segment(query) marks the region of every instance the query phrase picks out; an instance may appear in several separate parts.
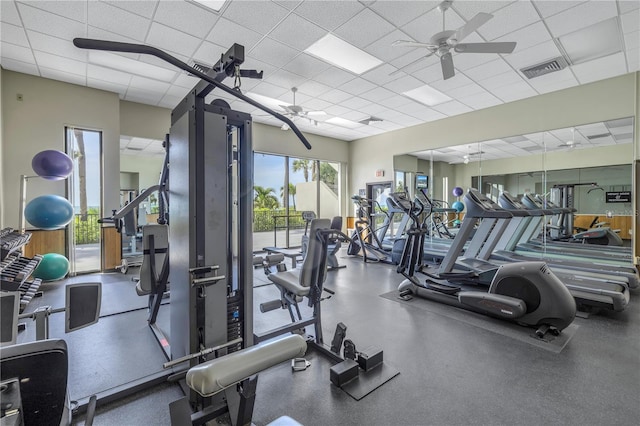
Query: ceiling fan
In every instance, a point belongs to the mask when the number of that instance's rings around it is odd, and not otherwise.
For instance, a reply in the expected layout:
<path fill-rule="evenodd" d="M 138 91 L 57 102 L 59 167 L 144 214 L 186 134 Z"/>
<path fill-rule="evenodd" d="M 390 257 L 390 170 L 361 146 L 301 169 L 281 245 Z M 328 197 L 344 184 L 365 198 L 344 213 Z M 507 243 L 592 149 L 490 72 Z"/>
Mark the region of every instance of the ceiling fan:
<path fill-rule="evenodd" d="M 572 135 L 571 140 L 565 142 L 560 144 L 557 148 L 559 149 L 564 148 L 568 148 L 569 150 L 577 148 L 575 147 L 582 144 L 580 143 L 582 142 L 576 141 L 575 134 L 575 128 L 574 126 L 571 130 Z"/>
<path fill-rule="evenodd" d="M 289 117 L 293 120 L 299 118 L 303 118 L 309 121 L 313 125 L 318 126 L 318 121 L 310 117 L 323 115 L 327 114 L 323 111 L 309 111 L 305 110 L 300 106 L 296 104 L 295 95 L 298 90 L 296 87 L 292 87 L 291 90 L 293 94 L 293 104 L 289 105 L 278 105 L 285 111 L 284 115 Z M 289 126 L 285 122 L 280 129 L 284 130 L 289 130 Z"/>
<path fill-rule="evenodd" d="M 516 42 L 494 42 L 472 43 L 459 43 L 466 37 L 477 30 L 481 26 L 491 19 L 493 15 L 487 13 L 481 12 L 476 15 L 464 25 L 456 30 L 446 30 L 445 23 L 445 13 L 450 7 L 453 0 L 444 0 L 437 8 L 442 12 L 443 22 L 443 30 L 433 35 L 428 43 L 424 43 L 404 40 L 398 40 L 392 43 L 393 46 L 414 47 L 426 48 L 430 52 L 425 56 L 404 66 L 405 68 L 419 61 L 429 57 L 435 54 L 440 57 L 441 64 L 444 80 L 449 79 L 455 75 L 451 49 L 458 53 L 510 53 L 516 48 Z M 393 73 L 401 71 L 398 70 Z"/>

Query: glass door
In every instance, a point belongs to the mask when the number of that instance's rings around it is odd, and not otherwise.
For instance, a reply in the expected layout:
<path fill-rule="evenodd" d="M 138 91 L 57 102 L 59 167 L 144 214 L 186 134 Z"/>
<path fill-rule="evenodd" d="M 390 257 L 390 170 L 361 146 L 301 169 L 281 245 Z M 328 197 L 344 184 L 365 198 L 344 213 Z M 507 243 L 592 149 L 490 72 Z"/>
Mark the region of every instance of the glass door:
<path fill-rule="evenodd" d="M 102 214 L 101 196 L 102 192 L 102 132 L 78 128 L 66 127 L 66 153 L 74 160 L 74 170 L 69 179 L 68 190 L 68 197 L 74 208 L 74 219 L 68 228 L 70 275 L 99 271 L 101 270 L 102 251 L 101 246 L 101 229 L 98 221 Z"/>

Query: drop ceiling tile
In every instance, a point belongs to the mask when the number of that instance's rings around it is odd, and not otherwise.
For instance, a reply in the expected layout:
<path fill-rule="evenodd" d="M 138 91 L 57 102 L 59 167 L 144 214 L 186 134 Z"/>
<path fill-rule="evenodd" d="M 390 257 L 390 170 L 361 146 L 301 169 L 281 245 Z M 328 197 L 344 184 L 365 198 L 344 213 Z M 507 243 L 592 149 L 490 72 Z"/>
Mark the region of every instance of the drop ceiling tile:
<path fill-rule="evenodd" d="M 446 80 L 442 79 L 442 75 L 439 80 L 434 81 L 431 83 L 429 85 L 438 90 L 447 93 L 448 90 L 458 88 L 463 86 L 468 85 L 473 83 L 473 81 L 461 73 L 456 73 L 455 76 Z"/>
<path fill-rule="evenodd" d="M 640 49 L 632 49 L 626 51 L 626 54 L 628 66 L 628 72 L 634 72 L 640 70 Z"/>
<path fill-rule="evenodd" d="M 460 15 L 467 20 L 469 20 L 474 17 L 477 13 L 483 12 L 492 14 L 514 2 L 513 0 L 509 1 L 493 1 L 484 0 L 480 1 L 455 1 L 452 6 Z"/>
<path fill-rule="evenodd" d="M 275 67 L 271 65 L 250 57 L 245 57 L 245 62 L 241 65 L 241 69 L 250 70 L 263 71 L 263 78 L 266 79 L 272 74 L 276 72 L 279 67 Z M 248 84 L 251 82 L 258 82 L 261 80 L 242 78 L 242 85 Z"/>
<path fill-rule="evenodd" d="M 541 0 L 533 0 L 534 5 L 540 13 L 543 18 L 547 18 L 554 15 L 576 6 L 582 3 L 585 3 L 585 0 L 576 1 L 572 0 L 555 1 Z"/>
<path fill-rule="evenodd" d="M 570 68 L 565 68 L 564 70 L 544 75 L 528 80 L 529 84 L 539 93 L 546 93 L 563 89 L 577 85 L 578 82 L 572 73 Z"/>
<path fill-rule="evenodd" d="M 364 120 L 370 117 L 370 115 L 359 111 L 349 110 L 350 111 L 345 113 L 340 117 L 353 121 L 358 122 L 362 120 Z"/>
<path fill-rule="evenodd" d="M 146 41 L 149 44 L 164 50 L 178 53 L 188 57 L 192 56 L 202 41 L 195 37 L 166 26 L 153 22 L 149 31 Z"/>
<path fill-rule="evenodd" d="M 624 41 L 625 49 L 628 50 L 640 50 L 640 31 L 635 31 L 637 32 L 628 33 L 624 35 Z"/>
<path fill-rule="evenodd" d="M 392 81 L 396 80 L 396 76 L 391 74 L 396 71 L 395 67 L 388 64 L 383 64 L 361 75 L 361 77 L 377 85 L 384 85 Z"/>
<path fill-rule="evenodd" d="M 118 34 L 113 33 L 96 27 L 88 26 L 88 38 L 101 39 L 121 42 L 130 43 L 139 43 L 140 41 Z M 136 56 L 140 55 L 127 54 L 121 54 L 130 57 Z M 114 52 L 116 54 L 120 54 L 122 53 L 118 53 Z"/>
<path fill-rule="evenodd" d="M 497 88 L 523 82 L 523 79 L 518 72 L 512 70 L 507 72 L 485 79 L 479 81 L 478 84 L 486 89 L 490 91 Z"/>
<path fill-rule="evenodd" d="M 20 15 L 25 28 L 40 32 L 64 39 L 70 39 L 86 35 L 86 25 L 77 21 L 66 18 L 20 3 L 19 5 Z"/>
<path fill-rule="evenodd" d="M 488 40 L 493 40 L 504 35 L 529 25 L 541 19 L 532 4 L 528 1 L 516 1 L 501 9 L 493 13 L 494 17 L 478 29 L 478 33 Z"/>
<path fill-rule="evenodd" d="M 610 1 L 589 1 L 550 17 L 545 21 L 549 29 L 554 37 L 558 37 L 589 26 L 604 20 L 617 16 L 617 11 L 616 2 Z"/>
<path fill-rule="evenodd" d="M 131 74 L 100 66 L 92 64 L 87 64 L 87 78 L 94 80 L 99 80 L 108 83 L 123 86 L 126 88 L 129 84 L 131 80 Z"/>
<path fill-rule="evenodd" d="M 108 4 L 99 2 L 89 2 L 88 11 L 88 21 L 89 25 L 115 33 L 140 41 L 144 41 L 150 26 L 151 22 L 150 20 L 140 16 L 112 6 Z"/>
<path fill-rule="evenodd" d="M 354 79 L 338 87 L 342 90 L 353 95 L 359 96 L 363 93 L 371 90 L 377 87 L 376 85 L 360 77 Z"/>
<path fill-rule="evenodd" d="M 524 81 L 520 81 L 509 85 L 499 87 L 492 90 L 492 93 L 499 98 L 506 102 L 510 102 L 534 96 L 538 94 L 531 86 Z"/>
<path fill-rule="evenodd" d="M 421 42 L 429 42 L 431 37 L 436 33 L 442 31 L 442 26 L 443 22 L 441 12 L 436 8 L 418 17 L 402 27 L 403 32 L 407 33 L 415 40 Z M 465 24 L 465 22 L 454 9 L 448 9 L 445 18 L 446 30 L 455 30 Z"/>
<path fill-rule="evenodd" d="M 390 33 L 395 29 L 393 26 L 369 9 L 365 9 L 359 13 L 334 31 L 332 32 L 345 41 L 357 47 L 362 48 Z"/>
<path fill-rule="evenodd" d="M 286 64 L 294 59 L 301 51 L 292 48 L 270 38 L 265 38 L 257 44 L 251 51 L 249 55 L 250 56 L 279 68 L 284 64 Z M 291 69 L 289 71 L 302 75 L 302 74 Z"/>
<path fill-rule="evenodd" d="M 356 75 L 349 71 L 344 70 L 340 68 L 334 66 L 330 66 L 330 67 L 322 71 L 318 74 L 316 74 L 313 78 L 319 82 L 336 87 L 346 83 L 356 78 Z"/>
<path fill-rule="evenodd" d="M 431 56 L 427 57 L 428 50 L 421 48 L 408 48 L 399 46 L 398 48 L 402 53 L 402 55 L 388 62 L 398 69 L 408 74 L 411 74 L 418 70 L 425 68 L 439 62 L 439 59 L 435 56 Z"/>
<path fill-rule="evenodd" d="M 127 86 L 120 85 L 99 80 L 95 79 L 87 78 L 87 86 L 93 88 L 109 92 L 116 93 L 123 99 L 125 94 L 126 94 Z"/>
<path fill-rule="evenodd" d="M 447 95 L 455 99 L 463 97 L 468 97 L 482 93 L 486 93 L 485 89 L 477 84 L 473 83 L 471 84 L 448 90 Z"/>
<path fill-rule="evenodd" d="M 469 69 L 477 67 L 492 61 L 500 57 L 495 54 L 481 54 L 469 53 L 467 54 L 453 53 L 453 57 L 454 65 L 456 69 L 464 72 Z"/>
<path fill-rule="evenodd" d="M 188 2 L 164 1 L 160 1 L 153 17 L 154 21 L 158 22 L 172 28 L 197 37 L 202 38 L 208 35 L 218 18 L 217 14 L 204 8 Z"/>
<path fill-rule="evenodd" d="M 272 2 L 262 1 L 231 1 L 226 9 L 223 13 L 224 17 L 244 27 L 249 28 L 262 34 L 266 34 L 274 27 L 290 12 L 286 9 Z"/>
<path fill-rule="evenodd" d="M 298 75 L 287 71 L 283 69 L 281 69 L 267 76 L 270 83 L 283 87 L 288 89 L 292 87 L 298 86 L 308 80 L 307 78 Z"/>
<path fill-rule="evenodd" d="M 475 81 L 483 80 L 501 74 L 512 71 L 512 69 L 502 58 L 498 58 L 477 67 L 472 68 L 464 71 L 465 75 Z"/>
<path fill-rule="evenodd" d="M 436 81 L 442 80 L 443 77 L 440 63 L 438 61 L 432 65 L 421 69 L 416 71 L 410 72 L 409 74 L 418 79 L 428 84 L 430 84 Z"/>
<path fill-rule="evenodd" d="M 556 57 L 561 56 L 560 52 L 553 41 L 551 40 L 509 55 L 505 55 L 504 59 L 515 68 L 519 70 L 520 68 L 531 66 Z"/>
<path fill-rule="evenodd" d="M 621 12 L 623 14 L 640 8 L 640 3 L 636 0 L 618 0 L 618 4 Z"/>
<path fill-rule="evenodd" d="M 51 0 L 45 1 L 40 0 L 38 1 L 30 1 L 29 5 L 48 12 L 80 22 L 86 23 L 87 6 L 86 2 L 72 1 L 55 1 Z M 21 8 L 22 4 L 18 7 Z"/>
<path fill-rule="evenodd" d="M 338 105 L 332 105 L 328 107 L 323 110 L 329 115 L 332 116 L 341 117 L 346 113 L 350 112 L 351 110 L 342 106 Z"/>
<path fill-rule="evenodd" d="M 27 32 L 30 43 L 33 49 L 81 61 L 86 61 L 88 56 L 87 50 L 75 47 L 71 41 L 49 36 L 48 35 L 29 30 Z"/>
<path fill-rule="evenodd" d="M 294 10 L 297 6 L 301 4 L 303 0 L 273 0 L 274 2 L 283 7 L 289 10 Z"/>
<path fill-rule="evenodd" d="M 315 98 L 311 98 L 303 104 L 306 109 L 317 111 L 323 111 L 333 105 L 332 103 L 319 99 Z M 318 119 L 323 119 L 323 117 L 319 115 Z M 346 106 L 341 104 L 341 105 L 346 107 Z"/>
<path fill-rule="evenodd" d="M 365 8 L 360 2 L 350 1 L 305 1 L 294 10 L 295 13 L 313 22 L 329 31 L 332 31 L 342 25 Z"/>
<path fill-rule="evenodd" d="M 7 23 L 3 23 L 0 27 L 0 39 L 4 42 L 25 47 L 29 47 L 29 41 L 23 27 L 14 25 Z"/>
<path fill-rule="evenodd" d="M 400 94 L 398 94 L 384 100 L 383 104 L 388 108 L 394 109 L 408 104 L 412 102 L 411 100 L 404 96 Z M 420 105 L 422 104 L 417 104 Z"/>
<path fill-rule="evenodd" d="M 271 84 L 267 82 L 262 82 L 258 85 L 257 85 L 253 92 L 261 95 L 276 99 L 284 100 L 289 99 L 288 97 L 290 90 Z"/>
<path fill-rule="evenodd" d="M 397 77 L 383 86 L 388 89 L 397 93 L 402 93 L 416 88 L 424 85 L 424 83 L 412 76 L 406 75 L 397 78 Z"/>
<path fill-rule="evenodd" d="M 457 101 L 453 100 L 445 103 L 434 106 L 432 108 L 437 111 L 448 116 L 452 116 L 472 111 L 472 109 L 465 105 Z"/>
<path fill-rule="evenodd" d="M 5 57 L 3 51 L 3 56 L 1 57 L 2 67 L 4 70 L 8 70 L 22 73 L 27 74 L 35 75 L 39 75 L 38 67 L 34 63 L 30 63 L 19 61 Z"/>
<path fill-rule="evenodd" d="M 0 1 L 0 21 L 4 23 L 8 23 L 19 26 L 23 26 L 22 25 L 21 19 L 16 8 L 16 4 L 14 2 L 6 1 Z"/>
<path fill-rule="evenodd" d="M 206 65 L 210 67 L 217 63 L 220 58 L 227 50 L 227 48 L 221 46 L 207 41 L 203 41 L 192 56 L 193 60 L 197 61 L 198 63 Z"/>
<path fill-rule="evenodd" d="M 387 62 L 397 58 L 406 54 L 411 49 L 405 47 L 397 46 L 393 46 L 392 43 L 398 40 L 411 40 L 411 37 L 399 30 L 395 30 L 390 33 L 375 41 L 362 49 L 375 57 Z"/>
<path fill-rule="evenodd" d="M 375 2 L 369 7 L 385 19 L 397 27 L 401 27 L 405 24 L 413 20 L 417 17 L 437 7 L 439 3 L 438 1 L 392 1 L 384 0 Z"/>
<path fill-rule="evenodd" d="M 628 33 L 640 31 L 640 11 L 632 11 L 621 16 L 620 18 L 622 26 L 623 33 L 627 34 Z"/>
<path fill-rule="evenodd" d="M 286 64 L 283 68 L 290 72 L 292 72 L 303 77 L 311 78 L 321 73 L 330 67 L 330 65 L 323 61 L 305 53 L 301 53 L 292 60 Z"/>
<path fill-rule="evenodd" d="M 370 103 L 367 105 L 363 106 L 358 109 L 359 112 L 374 116 L 381 114 L 387 110 L 387 108 L 383 105 L 376 103 Z"/>
<path fill-rule="evenodd" d="M 169 83 L 163 82 L 156 80 L 134 75 L 131 79 L 129 89 L 142 90 L 147 91 L 151 93 L 163 95 L 169 89 L 170 85 Z"/>
<path fill-rule="evenodd" d="M 269 37 L 300 50 L 304 50 L 321 38 L 326 35 L 326 31 L 320 27 L 299 16 L 294 14 L 290 14 L 269 33 Z"/>
<path fill-rule="evenodd" d="M 47 78 L 58 81 L 61 81 L 77 85 L 85 86 L 86 82 L 86 75 L 76 74 L 78 70 L 74 70 L 74 72 L 70 72 L 66 70 L 51 69 L 43 66 L 39 66 L 41 77 Z"/>
<path fill-rule="evenodd" d="M 358 95 L 364 99 L 369 100 L 373 102 L 382 102 L 387 99 L 395 95 L 393 92 L 383 87 L 378 87 Z"/>
<path fill-rule="evenodd" d="M 153 93 L 143 90 L 129 88 L 126 95 L 125 95 L 124 99 L 128 101 L 135 102 L 152 105 L 157 105 L 161 100 L 164 95 L 161 93 Z"/>
<path fill-rule="evenodd" d="M 313 80 L 309 80 L 298 86 L 300 92 L 306 95 L 313 97 L 316 97 L 333 89 L 329 86 L 323 84 Z"/>
<path fill-rule="evenodd" d="M 345 100 L 351 98 L 352 95 L 341 90 L 337 89 L 333 89 L 329 91 L 318 96 L 320 99 L 337 104 L 341 104 Z"/>
<path fill-rule="evenodd" d="M 517 53 L 528 48 L 552 39 L 551 35 L 542 21 L 538 21 L 534 23 L 518 30 L 512 32 L 496 39 L 495 42 L 516 42 L 517 44 L 512 54 Z"/>
<path fill-rule="evenodd" d="M 354 110 L 359 110 L 360 108 L 370 104 L 372 103 L 369 100 L 363 99 L 359 97 L 355 96 L 351 96 L 351 97 L 341 102 L 341 105 Z"/>
<path fill-rule="evenodd" d="M 242 45 L 245 49 L 245 56 L 249 53 L 261 39 L 262 35 L 248 28 L 243 27 L 223 17 L 221 17 L 215 24 L 212 30 L 209 34 L 206 39 L 211 42 L 217 45 L 224 46 L 226 51 L 228 49 L 235 43 Z"/>
<path fill-rule="evenodd" d="M 39 67 L 46 67 L 55 70 L 73 72 L 77 74 L 86 75 L 86 64 L 83 62 L 54 55 L 45 52 L 35 51 L 34 54 L 36 61 Z"/>
<path fill-rule="evenodd" d="M 624 74 L 627 72 L 625 58 L 624 54 L 621 52 L 584 63 L 578 64 L 572 67 L 573 71 L 581 84 L 587 83 Z"/>
<path fill-rule="evenodd" d="M 112 1 L 102 0 L 106 3 L 108 3 L 114 6 L 120 8 L 147 18 L 151 19 L 153 16 L 159 1 L 155 0 L 147 0 L 143 1 L 135 0 L 118 0 Z"/>
<path fill-rule="evenodd" d="M 173 84 L 186 88 L 190 89 L 194 87 L 201 80 L 197 78 L 192 76 L 185 73 L 179 73 L 175 80 L 174 79 Z"/>

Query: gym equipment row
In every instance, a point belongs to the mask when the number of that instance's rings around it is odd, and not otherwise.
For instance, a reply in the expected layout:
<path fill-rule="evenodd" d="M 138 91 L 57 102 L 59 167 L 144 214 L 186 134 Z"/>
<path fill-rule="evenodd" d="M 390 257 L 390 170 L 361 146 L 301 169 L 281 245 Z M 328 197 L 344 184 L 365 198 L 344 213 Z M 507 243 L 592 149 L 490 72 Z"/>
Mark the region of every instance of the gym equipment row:
<path fill-rule="evenodd" d="M 28 258 L 21 255 L 22 248 L 30 241 L 31 233 L 21 233 L 10 228 L 5 228 L 0 231 L 0 238 L 2 241 L 2 256 L 0 259 L 0 291 L 15 291 L 19 292 L 20 296 L 19 300 L 20 312 L 23 312 L 32 299 L 40 295 L 39 290 L 42 280 L 39 278 L 32 278 L 32 274 L 43 259 L 41 255 L 36 255 L 32 258 Z"/>

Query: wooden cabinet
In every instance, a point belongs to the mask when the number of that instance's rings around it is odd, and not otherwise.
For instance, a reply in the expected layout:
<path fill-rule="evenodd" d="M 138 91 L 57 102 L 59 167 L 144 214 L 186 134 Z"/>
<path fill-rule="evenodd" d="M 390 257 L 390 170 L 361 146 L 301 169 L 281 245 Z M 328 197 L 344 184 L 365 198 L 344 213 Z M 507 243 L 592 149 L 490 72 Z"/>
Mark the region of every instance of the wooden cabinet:
<path fill-rule="evenodd" d="M 56 230 L 30 230 L 31 238 L 28 244 L 24 248 L 24 256 L 31 258 L 37 254 L 43 255 L 49 253 L 57 253 L 66 256 L 66 233 L 65 229 L 60 229 Z"/>
<path fill-rule="evenodd" d="M 111 271 L 121 264 L 122 255 L 121 234 L 117 232 L 116 227 L 101 227 L 102 233 L 103 248 L 102 255 L 102 267 L 103 271 Z"/>

